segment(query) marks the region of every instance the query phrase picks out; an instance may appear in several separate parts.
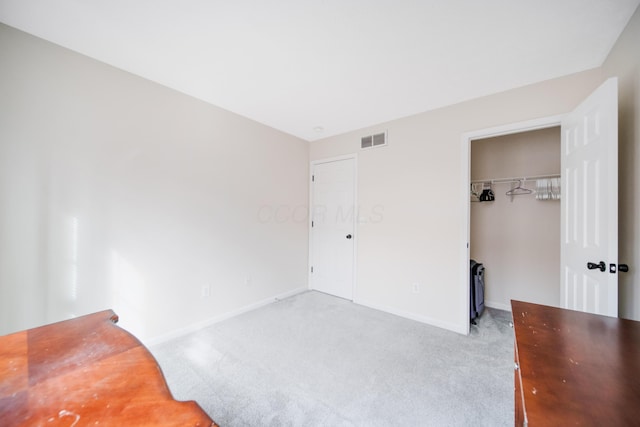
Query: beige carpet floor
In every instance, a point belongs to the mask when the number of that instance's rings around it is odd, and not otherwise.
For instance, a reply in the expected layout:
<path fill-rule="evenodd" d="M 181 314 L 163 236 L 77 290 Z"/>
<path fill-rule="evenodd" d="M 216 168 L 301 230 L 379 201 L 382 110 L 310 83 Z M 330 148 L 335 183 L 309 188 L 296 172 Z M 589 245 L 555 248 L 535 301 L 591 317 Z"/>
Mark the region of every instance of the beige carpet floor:
<path fill-rule="evenodd" d="M 339 298 L 311 291 L 278 302 L 151 348 L 162 368 L 174 397 L 180 400 L 195 400 L 222 426 L 513 426 L 513 330 L 509 327 L 510 313 L 487 308 L 468 337 L 354 304 Z"/>

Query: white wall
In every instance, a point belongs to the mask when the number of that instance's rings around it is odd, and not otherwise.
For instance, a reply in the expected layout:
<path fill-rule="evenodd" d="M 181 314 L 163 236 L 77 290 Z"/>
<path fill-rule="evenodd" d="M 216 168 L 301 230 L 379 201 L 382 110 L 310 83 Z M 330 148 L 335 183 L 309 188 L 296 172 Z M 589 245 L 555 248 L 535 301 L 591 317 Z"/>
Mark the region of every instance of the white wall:
<path fill-rule="evenodd" d="M 269 215 L 279 207 L 296 209 L 307 204 L 307 146 L 301 141 L 0 25 L 0 277 L 0 333 L 28 327 L 59 317 L 98 309 L 118 303 L 134 314 L 145 336 L 155 337 L 306 285 L 307 221 Z M 358 231 L 358 280 L 355 300 L 455 330 L 463 330 L 460 302 L 466 295 L 458 280 L 466 266 L 460 259 L 466 237 L 463 160 L 460 139 L 465 132 L 568 112 L 611 74 L 620 77 L 620 261 L 630 263 L 631 273 L 621 277 L 621 316 L 640 319 L 640 293 L 635 285 L 640 258 L 638 246 L 640 201 L 636 189 L 640 186 L 638 141 L 640 137 L 640 14 L 638 10 L 602 68 L 501 93 L 311 143 L 310 160 L 352 153 L 359 155 L 359 192 L 362 222 Z M 359 136 L 389 129 L 389 147 L 359 152 Z M 199 295 L 202 283 L 212 283 L 212 297 L 203 300 Z M 411 294 L 411 282 L 423 283 L 421 294 Z M 69 283 L 78 283 L 74 299 Z M 122 315 L 122 325 L 136 322 Z"/>
<path fill-rule="evenodd" d="M 366 217 L 376 208 L 383 213 L 381 221 L 360 224 L 357 235 L 358 255 L 356 301 L 464 333 L 469 322 L 464 320 L 468 311 L 462 301 L 466 301 L 467 288 L 460 285 L 468 266 L 462 259 L 466 249 L 467 233 L 466 214 L 468 193 L 463 194 L 466 164 L 461 142 L 462 135 L 467 132 L 564 113 L 571 110 L 602 82 L 601 69 L 585 72 L 485 97 L 311 143 L 310 156 L 312 160 L 358 152 L 358 176 L 361 216 Z M 389 147 L 359 151 L 359 137 L 385 129 L 389 132 Z M 415 295 L 410 287 L 413 282 L 422 283 L 421 292 Z"/>
<path fill-rule="evenodd" d="M 0 232 L 0 334 L 111 307 L 119 313 L 122 325 L 144 339 L 158 337 L 307 286 L 307 219 L 281 214 L 307 205 L 308 143 L 0 24 Z M 211 285 L 211 297 L 200 297 L 204 285 Z"/>
<path fill-rule="evenodd" d="M 511 299 L 555 306 L 560 305 L 560 200 L 537 200 L 534 193 L 511 197 L 504 194 L 512 188 L 513 183 L 497 183 L 493 185 L 496 201 L 471 203 L 470 257 L 485 265 L 485 302 L 487 306 L 510 310 Z M 478 180 L 560 174 L 560 127 L 544 129 L 476 140 L 471 143 L 471 180 Z M 536 190 L 536 180 L 523 182 L 526 188 Z"/>
<path fill-rule="evenodd" d="M 640 56 L 637 51 L 640 44 L 640 7 L 633 16 L 603 65 L 605 77 L 618 76 L 619 89 L 619 262 L 629 264 L 630 272 L 619 274 L 619 316 L 640 321 L 640 238 L 640 196 L 638 192 L 640 185 L 640 107 Z"/>
<path fill-rule="evenodd" d="M 359 199 L 364 219 L 375 209 L 384 213 L 381 221 L 360 224 L 358 232 L 358 281 L 356 291 L 356 301 L 462 332 L 466 328 L 459 319 L 466 317 L 459 302 L 465 299 L 466 289 L 458 284 L 461 272 L 467 268 L 460 253 L 465 251 L 459 246 L 466 241 L 465 200 L 461 195 L 466 156 L 460 150 L 460 137 L 465 133 L 565 113 L 571 110 L 609 76 L 619 76 L 620 159 L 619 262 L 630 264 L 630 273 L 620 275 L 620 316 L 640 321 L 640 291 L 638 287 L 640 262 L 640 196 L 636 193 L 640 185 L 640 66 L 640 55 L 636 52 L 640 41 L 640 8 L 635 13 L 601 68 L 485 97 L 438 110 L 385 123 L 312 143 L 310 153 L 311 160 L 352 153 L 359 154 Z M 360 152 L 358 146 L 360 137 L 385 129 L 389 129 L 389 147 Z M 423 282 L 423 292 L 417 295 L 411 293 L 411 282 Z"/>

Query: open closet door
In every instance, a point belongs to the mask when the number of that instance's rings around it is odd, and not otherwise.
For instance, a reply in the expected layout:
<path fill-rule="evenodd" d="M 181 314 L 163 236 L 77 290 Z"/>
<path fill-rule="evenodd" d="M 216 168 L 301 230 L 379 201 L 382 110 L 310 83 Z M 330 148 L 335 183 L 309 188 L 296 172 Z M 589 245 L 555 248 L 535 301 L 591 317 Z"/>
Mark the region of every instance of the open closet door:
<path fill-rule="evenodd" d="M 561 232 L 561 266 L 562 270 L 561 285 L 561 306 L 565 308 L 617 317 L 618 311 L 618 280 L 617 276 L 618 248 L 618 145 L 617 78 L 611 78 L 604 83 L 575 109 L 562 120 L 561 131 L 562 167 Z"/>

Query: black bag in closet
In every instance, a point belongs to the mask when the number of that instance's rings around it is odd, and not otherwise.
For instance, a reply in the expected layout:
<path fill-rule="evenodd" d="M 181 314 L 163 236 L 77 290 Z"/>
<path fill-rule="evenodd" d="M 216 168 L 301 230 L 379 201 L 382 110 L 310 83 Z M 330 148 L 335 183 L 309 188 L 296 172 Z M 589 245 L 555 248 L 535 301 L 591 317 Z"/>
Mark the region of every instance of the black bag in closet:
<path fill-rule="evenodd" d="M 484 309 L 484 265 L 472 259 L 470 261 L 470 320 L 473 325 L 477 324 L 475 319 L 481 316 Z"/>

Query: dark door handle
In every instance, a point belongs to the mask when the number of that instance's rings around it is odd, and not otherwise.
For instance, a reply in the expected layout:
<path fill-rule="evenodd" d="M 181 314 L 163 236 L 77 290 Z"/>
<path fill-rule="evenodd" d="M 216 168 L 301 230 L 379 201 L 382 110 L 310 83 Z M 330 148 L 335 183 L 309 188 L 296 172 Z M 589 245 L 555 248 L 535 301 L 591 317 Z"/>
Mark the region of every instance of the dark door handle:
<path fill-rule="evenodd" d="M 590 262 L 587 263 L 587 268 L 590 270 L 598 269 L 603 272 L 606 270 L 606 265 L 603 260 L 601 262 L 597 264 Z"/>
<path fill-rule="evenodd" d="M 347 239 L 351 239 L 352 237 L 351 233 L 350 235 L 349 233 L 346 237 Z"/>
<path fill-rule="evenodd" d="M 617 265 L 613 263 L 609 265 L 609 269 L 610 273 L 614 274 L 617 272 L 628 272 L 629 270 L 628 265 L 624 264 L 621 264 Z"/>

